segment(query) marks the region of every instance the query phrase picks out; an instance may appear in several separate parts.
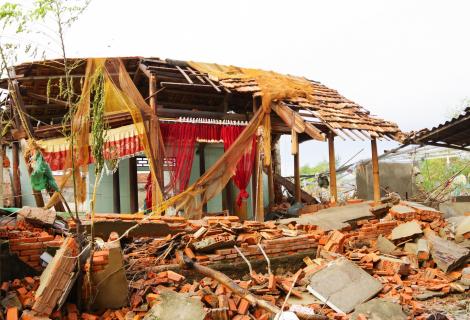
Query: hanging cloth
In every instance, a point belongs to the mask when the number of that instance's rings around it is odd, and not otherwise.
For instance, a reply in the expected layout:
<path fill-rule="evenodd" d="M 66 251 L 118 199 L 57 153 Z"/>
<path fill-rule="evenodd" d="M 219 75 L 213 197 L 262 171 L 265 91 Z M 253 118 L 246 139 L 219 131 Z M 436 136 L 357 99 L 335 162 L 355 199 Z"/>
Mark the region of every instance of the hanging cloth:
<path fill-rule="evenodd" d="M 166 158 L 174 158 L 175 165 L 169 186 L 174 192 L 176 194 L 180 193 L 185 190 L 189 182 L 195 150 L 196 136 L 198 129 L 198 125 L 191 123 L 175 123 L 169 133 L 168 139 L 165 143 Z"/>
<path fill-rule="evenodd" d="M 251 175 L 253 170 L 256 146 L 256 137 L 257 136 L 253 135 L 251 145 L 244 149 L 243 154 L 236 166 L 235 174 L 232 178 L 235 184 L 239 190 L 239 193 L 236 200 L 237 206 L 241 206 L 243 199 L 247 199 L 249 195 L 246 189 L 250 180 Z M 227 151 L 233 143 L 235 141 L 245 128 L 246 127 L 240 126 L 223 126 L 221 130 L 221 137 L 224 142 L 224 150 Z"/>
<path fill-rule="evenodd" d="M 34 159 L 35 160 L 31 162 L 31 166 L 33 170 L 30 177 L 31 184 L 33 190 L 38 191 L 44 190 L 51 191 L 58 191 L 59 188 L 54 178 L 51 170 L 48 164 L 43 157 L 40 152 L 36 152 Z"/>
<path fill-rule="evenodd" d="M 183 122 L 167 123 L 164 122 L 160 124 L 161 132 L 165 147 L 165 157 L 171 160 L 168 162 L 174 164 L 170 168 L 169 184 L 165 186 L 165 193 L 173 192 L 175 194 L 182 192 L 187 187 L 189 180 L 194 158 L 195 146 L 197 136 L 199 129 L 197 124 Z M 147 178 L 147 182 L 145 187 L 146 191 L 146 207 L 151 208 L 152 190 L 152 182 L 150 174 Z"/>

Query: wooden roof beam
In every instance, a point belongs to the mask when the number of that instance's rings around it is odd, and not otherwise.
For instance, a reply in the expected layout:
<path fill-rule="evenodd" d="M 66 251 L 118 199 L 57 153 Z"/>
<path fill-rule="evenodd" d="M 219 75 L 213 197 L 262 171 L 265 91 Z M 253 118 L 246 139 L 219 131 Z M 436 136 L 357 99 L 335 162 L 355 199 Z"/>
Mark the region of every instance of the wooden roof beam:
<path fill-rule="evenodd" d="M 45 96 L 31 92 L 27 90 L 26 89 L 25 94 L 26 96 L 45 102 L 49 102 L 50 105 L 51 103 L 57 105 L 64 107 L 68 107 L 68 103 L 65 101 Z"/>
<path fill-rule="evenodd" d="M 283 103 L 272 103 L 271 107 L 274 112 L 286 123 L 286 125 L 294 130 L 298 133 L 305 133 L 309 135 L 312 139 L 321 141 L 325 141 L 325 135 L 319 129 L 315 127 L 311 124 L 307 122 L 296 112 Z"/>

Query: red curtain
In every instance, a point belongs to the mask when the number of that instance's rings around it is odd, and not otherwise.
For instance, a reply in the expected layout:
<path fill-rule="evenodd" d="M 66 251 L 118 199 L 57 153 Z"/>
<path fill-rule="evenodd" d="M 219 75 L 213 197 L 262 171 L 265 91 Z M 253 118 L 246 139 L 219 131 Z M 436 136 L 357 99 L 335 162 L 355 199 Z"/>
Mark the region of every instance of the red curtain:
<path fill-rule="evenodd" d="M 168 131 L 168 136 L 164 136 L 165 148 L 165 157 L 174 159 L 175 166 L 172 171 L 169 187 L 177 194 L 185 190 L 189 182 L 190 175 L 194 156 L 195 145 L 198 131 L 198 125 L 191 123 L 174 123 Z"/>
<path fill-rule="evenodd" d="M 246 149 L 244 154 L 237 164 L 235 174 L 233 178 L 232 178 L 239 191 L 236 202 L 239 207 L 242 203 L 242 199 L 246 199 L 250 196 L 246 190 L 253 170 L 255 153 L 256 147 L 256 137 L 254 136 L 252 141 L 252 145 Z M 223 126 L 221 130 L 221 137 L 224 142 L 224 151 L 228 150 L 231 145 L 245 128 L 244 126 Z"/>
<path fill-rule="evenodd" d="M 173 123 L 161 122 L 160 127 L 165 146 L 165 158 L 173 158 L 175 164 L 170 176 L 170 183 L 167 187 L 167 190 L 173 190 L 176 194 L 185 190 L 188 185 L 193 161 L 195 144 L 197 140 L 212 141 L 219 141 L 223 140 L 225 152 L 229 148 L 245 128 L 244 126 L 222 126 L 217 124 L 191 123 L 178 122 Z M 253 170 L 256 142 L 255 136 L 251 146 L 245 150 L 245 154 L 238 162 L 233 180 L 235 184 L 240 191 L 237 197 L 237 206 L 241 205 L 242 199 L 246 199 L 249 195 L 246 190 L 248 184 Z M 147 191 L 146 202 L 147 208 L 151 208 L 151 177 L 149 175 L 146 187 Z"/>

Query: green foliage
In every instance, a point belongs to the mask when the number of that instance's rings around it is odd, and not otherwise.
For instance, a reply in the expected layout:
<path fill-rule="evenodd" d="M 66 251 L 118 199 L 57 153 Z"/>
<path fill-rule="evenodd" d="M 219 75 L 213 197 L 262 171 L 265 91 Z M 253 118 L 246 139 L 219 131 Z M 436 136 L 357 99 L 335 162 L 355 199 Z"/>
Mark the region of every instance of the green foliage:
<path fill-rule="evenodd" d="M 79 17 L 88 6 L 91 0 L 36 0 L 34 9 L 30 13 L 31 18 L 38 20 L 43 20 L 51 13 L 60 19 L 61 27 L 70 27 Z"/>
<path fill-rule="evenodd" d="M 450 158 L 448 164 L 446 158 L 426 159 L 420 162 L 419 167 L 421 174 L 421 178 L 416 179 L 418 183 L 426 192 L 430 192 L 434 190 L 455 174 L 462 170 L 461 174 L 468 177 L 470 173 L 470 166 L 466 167 L 470 160 L 468 159 L 457 157 Z"/>
<path fill-rule="evenodd" d="M 301 175 L 313 175 L 318 174 L 323 172 L 327 172 L 329 167 L 329 163 L 326 161 L 322 161 L 313 166 L 307 165 L 302 166 L 300 170 Z"/>
<path fill-rule="evenodd" d="M 322 173 L 328 173 L 329 171 L 329 162 L 325 160 L 319 162 L 313 166 L 307 165 L 302 166 L 300 170 L 300 174 L 303 175 L 314 175 Z M 335 161 L 336 163 L 337 168 L 341 161 L 339 157 L 336 157 Z"/>
<path fill-rule="evenodd" d="M 98 176 L 101 172 L 104 166 L 105 161 L 103 152 L 106 139 L 106 131 L 107 127 L 104 116 L 105 112 L 104 108 L 105 104 L 105 100 L 104 77 L 101 71 L 94 80 L 92 85 L 91 92 L 93 94 L 92 109 L 92 117 L 93 121 L 91 127 L 91 134 L 93 142 L 91 146 L 91 151 L 95 161 L 95 174 Z"/>
<path fill-rule="evenodd" d="M 7 2 L 0 6 L 0 20 L 2 23 L 2 29 L 4 30 L 8 27 L 14 25 L 16 29 L 15 32 L 17 33 L 21 33 L 25 31 L 25 25 L 27 20 L 25 15 L 24 15 L 22 6 L 17 3 L 13 3 Z"/>

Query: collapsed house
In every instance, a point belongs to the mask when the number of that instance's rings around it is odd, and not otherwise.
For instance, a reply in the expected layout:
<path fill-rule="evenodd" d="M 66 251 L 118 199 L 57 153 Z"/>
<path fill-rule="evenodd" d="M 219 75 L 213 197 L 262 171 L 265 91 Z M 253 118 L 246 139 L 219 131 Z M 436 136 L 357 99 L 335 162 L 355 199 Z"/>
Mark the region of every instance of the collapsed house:
<path fill-rule="evenodd" d="M 186 319 L 271 319 L 277 316 L 305 319 L 374 319 L 372 310 L 378 303 L 399 319 L 427 317 L 427 310 L 418 300 L 456 292 L 468 293 L 468 259 L 470 252 L 464 245 L 470 233 L 456 233 L 435 209 L 404 201 L 395 196 L 381 197 L 377 149 L 377 141 L 381 139 L 401 141 L 404 136 L 395 124 L 372 116 L 365 109 L 319 83 L 302 78 L 258 70 L 192 62 L 132 57 L 124 58 L 69 60 L 75 66 L 66 78 L 59 61 L 43 61 L 16 66 L 2 85 L 11 94 L 5 99 L 8 130 L 4 140 L 12 145 L 11 158 L 13 208 L 1 217 L 2 261 L 11 261 L 29 268 L 20 275 L 11 269 L 2 286 L 2 306 L 8 319 L 22 318 L 83 319 L 173 319 L 186 315 Z M 334 138 L 371 141 L 374 193 L 370 202 L 352 198 L 347 206 L 338 206 Z M 329 142 L 331 202 L 321 203 L 300 188 L 299 143 L 309 139 Z M 295 176 L 293 184 L 280 176 L 280 156 L 277 142 L 282 134 L 291 134 Z M 92 150 L 99 138 L 91 128 L 98 123 L 92 116 L 97 106 L 104 108 L 104 139 L 102 154 L 106 168 L 96 175 L 93 167 L 99 163 Z M 298 207 L 290 217 L 273 221 L 264 221 L 271 207 L 282 202 L 282 189 L 288 189 Z M 138 178 L 141 163 L 147 163 L 146 178 L 145 212 L 139 211 Z M 73 91 L 72 99 L 64 100 L 64 80 Z M 67 199 L 65 189 L 73 181 L 75 197 Z M 91 205 L 78 215 L 77 199 Z M 31 197 L 27 193 L 27 176 L 31 174 Z M 72 104 L 75 109 L 71 119 L 66 117 Z M 93 103 L 102 94 L 100 104 Z"/>
<path fill-rule="evenodd" d="M 215 65 L 218 73 L 226 72 L 231 78 L 222 78 L 220 74 L 208 73 L 195 69 L 198 64 L 156 59 L 121 58 L 125 69 L 140 94 L 157 114 L 167 154 L 161 170 L 166 177 L 166 185 L 171 181 L 173 195 L 181 192 L 213 165 L 231 145 L 260 107 L 262 87 L 255 80 L 262 77 L 264 86 L 272 86 L 273 90 L 285 94 L 284 99 L 272 104 L 268 114 L 270 126 L 262 125 L 266 131 L 263 137 L 269 137 L 272 157 L 263 154 L 266 150 L 257 150 L 255 141 L 235 171 L 234 183 L 228 183 L 222 190 L 222 195 L 207 204 L 210 211 L 235 210 L 235 199 L 239 193 L 248 200 L 248 216 L 256 218 L 257 198 L 261 192 L 270 204 L 281 201 L 278 185 L 283 182 L 280 173 L 279 153 L 277 142 L 281 134 L 292 134 L 292 151 L 294 155 L 296 176 L 294 185 L 285 182 L 296 200 L 313 201 L 300 191 L 298 143 L 308 139 L 329 140 L 331 169 L 335 168 L 334 159 L 334 139 L 371 140 L 374 147 L 377 139 L 400 140 L 401 133 L 395 124 L 370 116 L 369 112 L 358 105 L 319 83 L 295 77 L 284 77 L 268 72 L 258 75 L 234 68 L 238 75 L 232 70 Z M 63 137 L 62 120 L 68 109 L 67 102 L 58 98 L 65 78 L 58 61 L 25 64 L 15 67 L 16 81 L 26 117 L 49 165 L 53 171 L 63 170 L 69 142 Z M 137 196 L 136 173 L 136 157 L 144 151 L 143 146 L 137 143 L 139 132 L 132 124 L 133 120 L 128 111 L 117 111 L 112 109 L 108 111 L 107 120 L 109 124 L 108 147 L 120 150 L 115 154 L 109 153 L 107 157 L 121 159 L 120 167 L 111 178 L 102 180 L 103 189 L 100 193 L 109 205 L 99 208 L 101 212 L 137 212 L 139 208 Z M 20 181 L 20 175 L 16 165 L 21 166 L 19 145 L 13 142 L 13 177 L 15 206 L 20 207 L 20 199 L 27 205 L 41 205 L 42 203 L 22 195 L 20 187 L 27 188 L 27 180 Z M 70 76 L 78 99 L 86 70 L 86 59 L 69 62 L 76 65 Z M 330 173 L 332 196 L 336 198 L 334 171 Z M 266 176 L 266 188 L 260 188 L 257 176 Z M 17 137 L 23 133 L 21 127 L 16 132 Z M 198 65 L 201 69 L 208 69 L 209 65 Z M 298 93 L 307 90 L 303 97 Z M 92 185 L 93 176 L 87 185 Z"/>

